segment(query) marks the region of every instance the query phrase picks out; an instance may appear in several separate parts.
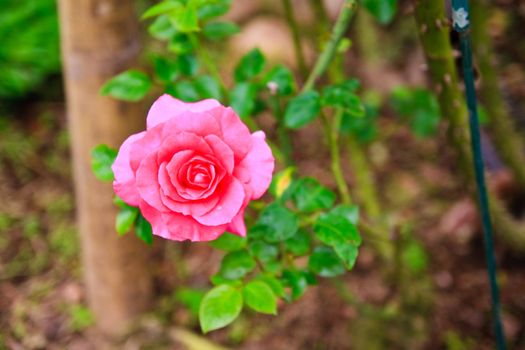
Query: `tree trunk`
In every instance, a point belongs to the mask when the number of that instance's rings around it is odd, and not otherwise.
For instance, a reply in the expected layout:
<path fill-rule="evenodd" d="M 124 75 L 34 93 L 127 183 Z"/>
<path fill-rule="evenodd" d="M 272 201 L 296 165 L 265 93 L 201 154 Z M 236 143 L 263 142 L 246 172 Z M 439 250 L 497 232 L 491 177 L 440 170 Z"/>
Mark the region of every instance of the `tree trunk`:
<path fill-rule="evenodd" d="M 131 235 L 118 237 L 114 228 L 116 210 L 112 202 L 113 192 L 110 184 L 98 181 L 92 173 L 90 166 L 90 152 L 93 147 L 102 142 L 116 148 L 130 134 L 144 128 L 145 113 L 142 105 L 121 102 L 99 95 L 99 89 L 107 79 L 135 64 L 140 49 L 137 17 L 131 0 L 59 0 L 61 23 L 61 33 L 69 128 L 71 139 L 78 225 L 82 249 L 83 270 L 88 302 L 96 318 L 98 327 L 108 336 L 119 336 L 134 317 L 148 308 L 152 292 L 152 285 L 148 267 L 148 247 Z"/>

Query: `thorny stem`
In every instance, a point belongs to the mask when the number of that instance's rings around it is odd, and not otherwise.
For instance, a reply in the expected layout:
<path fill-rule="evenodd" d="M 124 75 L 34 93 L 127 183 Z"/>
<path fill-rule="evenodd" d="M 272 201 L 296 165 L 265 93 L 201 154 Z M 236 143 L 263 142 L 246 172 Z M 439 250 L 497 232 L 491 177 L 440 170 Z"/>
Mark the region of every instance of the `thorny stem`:
<path fill-rule="evenodd" d="M 495 63 L 495 58 L 492 52 L 492 40 L 489 34 L 488 20 L 491 13 L 488 1 L 484 0 L 472 1 L 471 8 L 471 13 L 472 23 L 471 27 L 472 43 L 477 55 L 477 64 L 481 77 L 481 85 L 479 89 L 480 96 L 489 115 L 488 122 L 491 135 L 494 139 L 494 144 L 503 159 L 512 172 L 517 181 L 522 188 L 525 188 L 525 162 L 524 145 L 520 135 L 516 130 L 515 124 L 505 103 L 498 79 L 498 72 Z"/>
<path fill-rule="evenodd" d="M 334 26 L 329 40 L 325 48 L 317 60 L 301 91 L 304 92 L 311 90 L 314 86 L 316 82 L 325 72 L 332 60 L 337 50 L 339 44 L 348 27 L 357 6 L 357 0 L 345 0 L 338 18 Z"/>
<path fill-rule="evenodd" d="M 457 73 L 450 43 L 448 21 L 445 17 L 444 2 L 437 0 L 430 1 L 416 1 L 414 13 L 418 27 L 418 32 L 428 64 L 429 72 L 435 88 L 443 117 L 449 124 L 449 139 L 459 156 L 459 163 L 468 184 L 473 184 L 474 174 L 472 170 L 472 156 L 469 149 L 470 139 L 468 133 L 467 111 L 464 104 L 462 94 L 458 86 Z M 490 197 L 491 207 L 491 212 L 494 222 L 494 226 L 498 228 L 498 232 L 503 240 L 507 242 L 508 246 L 518 251 L 525 251 L 525 236 L 523 232 L 523 222 L 519 222 L 513 219 L 506 210 L 504 204 L 492 192 Z"/>
<path fill-rule="evenodd" d="M 287 21 L 290 28 L 292 32 L 292 36 L 295 54 L 301 76 L 304 78 L 307 74 L 308 70 L 305 61 L 302 45 L 301 41 L 300 32 L 294 13 L 292 9 L 292 5 L 290 0 L 283 0 L 285 15 Z"/>

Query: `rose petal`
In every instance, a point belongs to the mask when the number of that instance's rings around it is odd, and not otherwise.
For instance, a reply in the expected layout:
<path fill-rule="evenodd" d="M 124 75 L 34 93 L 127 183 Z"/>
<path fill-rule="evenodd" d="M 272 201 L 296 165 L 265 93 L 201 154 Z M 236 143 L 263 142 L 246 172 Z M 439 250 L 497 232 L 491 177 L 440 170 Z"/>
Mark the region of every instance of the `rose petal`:
<path fill-rule="evenodd" d="M 200 156 L 195 156 L 191 159 L 180 159 L 176 154 L 167 165 L 166 168 L 172 183 L 176 190 L 179 196 L 187 200 L 197 200 L 209 197 L 215 190 L 219 182 L 224 176 L 224 170 L 218 166 L 217 167 L 215 177 L 210 182 L 209 186 L 204 189 L 194 189 L 190 188 L 183 182 L 179 180 L 180 171 L 184 173 L 184 168 L 188 166 L 186 163 L 195 160 L 200 160 L 204 162 L 209 162 L 211 167 L 216 165 L 212 161 Z"/>
<path fill-rule="evenodd" d="M 189 201 L 180 195 L 177 189 L 174 185 L 172 178 L 168 169 L 167 168 L 168 163 L 164 162 L 159 165 L 158 178 L 159 184 L 163 194 L 169 197 L 173 200 L 183 202 Z M 193 151 L 189 150 L 178 152 L 178 154 L 173 158 L 184 158 L 180 161 L 184 162 L 193 156 Z"/>
<path fill-rule="evenodd" d="M 190 217 L 175 213 L 162 213 L 157 210 L 144 201 L 140 201 L 140 210 L 145 219 L 151 224 L 152 228 L 153 234 L 167 239 L 181 241 L 187 240 L 196 241 L 209 241 L 215 239 L 225 231 L 227 225 L 211 226 L 205 226 L 198 223 Z"/>
<path fill-rule="evenodd" d="M 156 160 L 156 154 L 151 154 L 142 161 L 136 173 L 136 185 L 141 198 L 151 206 L 160 211 L 164 211 L 168 210 L 161 200 L 160 193 L 160 187 L 158 178 L 159 166 Z"/>
<path fill-rule="evenodd" d="M 164 123 L 158 124 L 163 127 L 162 138 L 166 138 L 170 135 L 185 132 L 193 133 L 200 136 L 205 136 L 213 134 L 221 136 L 222 132 L 218 122 L 209 112 L 195 113 L 186 110 L 185 112 L 175 115 Z M 158 126 L 152 129 L 153 130 L 158 127 Z"/>
<path fill-rule="evenodd" d="M 169 239 L 181 241 L 185 240 L 196 241 L 208 241 L 216 239 L 220 235 L 225 232 L 227 225 L 209 226 L 201 225 L 191 217 L 176 213 L 163 213 L 162 217 L 164 221 L 169 229 L 169 235 L 164 237 Z"/>
<path fill-rule="evenodd" d="M 169 175 L 167 171 L 164 163 L 159 166 L 159 181 L 162 190 L 160 196 L 162 203 L 171 210 L 186 215 L 195 215 L 199 216 L 207 213 L 215 207 L 219 200 L 218 197 L 207 198 L 200 201 L 189 201 L 179 196 L 177 191 L 173 186 L 169 179 Z"/>
<path fill-rule="evenodd" d="M 228 108 L 221 106 L 209 111 L 217 120 L 220 126 L 223 141 L 228 144 L 235 154 L 235 159 L 238 160 L 243 159 L 252 146 L 251 136 L 248 127 L 242 122 L 237 114 L 229 106 Z"/>
<path fill-rule="evenodd" d="M 275 163 L 274 158 L 268 145 L 265 141 L 265 134 L 261 131 L 256 131 L 251 136 L 253 142 L 251 150 L 235 169 L 234 176 L 251 188 L 252 192 L 251 199 L 258 199 L 265 193 L 269 186 L 271 181 Z"/>
<path fill-rule="evenodd" d="M 212 154 L 213 150 L 208 144 L 203 137 L 192 133 L 183 131 L 175 134 L 171 134 L 163 140 L 159 150 L 158 151 L 158 156 L 157 161 L 160 163 L 165 162 L 169 162 L 174 155 L 179 152 L 189 150 L 199 154 Z"/>
<path fill-rule="evenodd" d="M 216 158 L 221 164 L 227 172 L 227 173 L 231 175 L 233 171 L 234 165 L 234 154 L 231 148 L 223 141 L 219 137 L 215 135 L 209 135 L 204 138 L 210 147 L 211 147 Z"/>
<path fill-rule="evenodd" d="M 177 115 L 189 111 L 195 113 L 199 113 L 207 111 L 221 105 L 218 101 L 210 99 L 192 103 L 187 103 L 179 100 L 167 94 L 164 94 L 154 102 L 147 115 L 147 128 L 148 130 L 159 124 L 167 121 Z"/>
<path fill-rule="evenodd" d="M 112 168 L 115 178 L 113 185 L 114 190 L 117 196 L 119 196 L 123 201 L 132 206 L 138 206 L 140 201 L 140 197 L 135 184 L 135 175 L 130 164 L 130 155 L 131 145 L 145 135 L 145 131 L 135 134 L 128 137 L 123 143 L 120 148 L 116 158 L 111 168 Z"/>
<path fill-rule="evenodd" d="M 220 198 L 217 196 L 213 197 L 200 201 L 194 201 L 182 202 L 176 201 L 168 197 L 161 193 L 161 199 L 164 205 L 172 211 L 186 215 L 192 216 L 192 217 L 204 215 L 214 209 L 219 201 Z"/>
<path fill-rule="evenodd" d="M 225 229 L 228 231 L 239 236 L 244 237 L 246 236 L 246 226 L 244 220 L 244 214 L 245 210 L 243 207 L 239 212 L 232 220 L 228 225 L 229 226 Z"/>
<path fill-rule="evenodd" d="M 244 203 L 245 195 L 243 186 L 237 179 L 232 178 L 230 184 L 224 184 L 225 186 L 220 186 L 216 191 L 220 199 L 216 206 L 208 213 L 202 216 L 194 216 L 195 220 L 204 225 L 212 226 L 230 223 L 234 217 L 239 211 Z"/>
<path fill-rule="evenodd" d="M 168 228 L 165 222 L 162 217 L 161 212 L 160 212 L 146 202 L 141 200 L 139 207 L 140 210 L 145 219 L 151 224 L 152 228 L 153 234 L 166 238 L 170 239 L 170 233 Z"/>
<path fill-rule="evenodd" d="M 151 154 L 156 153 L 161 145 L 163 139 L 162 132 L 163 126 L 161 125 L 157 127 L 152 129 L 145 132 L 144 136 L 140 139 L 136 141 L 131 145 L 130 154 L 130 161 L 131 169 L 136 173 L 141 161 Z"/>

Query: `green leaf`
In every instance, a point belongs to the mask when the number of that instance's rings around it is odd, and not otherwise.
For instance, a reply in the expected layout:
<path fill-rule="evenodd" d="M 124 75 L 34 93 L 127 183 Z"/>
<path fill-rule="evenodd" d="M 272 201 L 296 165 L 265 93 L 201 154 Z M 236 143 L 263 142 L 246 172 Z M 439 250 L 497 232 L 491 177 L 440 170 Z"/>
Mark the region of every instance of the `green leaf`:
<path fill-rule="evenodd" d="M 241 287 L 243 284 L 242 279 L 230 280 L 223 277 L 219 274 L 216 274 L 210 277 L 210 279 L 211 283 L 216 286 L 219 285 L 226 284 L 238 288 L 236 287 Z"/>
<path fill-rule="evenodd" d="M 111 167 L 114 162 L 117 155 L 117 151 L 104 144 L 102 144 L 93 148 L 91 152 L 91 167 L 94 174 L 99 180 L 108 182 L 113 181 L 114 177 Z"/>
<path fill-rule="evenodd" d="M 285 295 L 284 287 L 281 281 L 278 279 L 272 276 L 268 275 L 260 275 L 255 279 L 262 281 L 270 287 L 275 295 L 279 297 L 284 297 Z"/>
<path fill-rule="evenodd" d="M 225 255 L 221 263 L 220 271 L 219 272 L 221 276 L 227 279 L 232 280 L 238 279 L 243 277 L 250 272 L 256 267 L 256 261 L 252 258 L 248 252 L 244 250 L 231 252 Z"/>
<path fill-rule="evenodd" d="M 202 20 L 207 20 L 216 17 L 222 16 L 228 12 L 231 4 L 231 0 L 217 0 L 206 4 L 202 4 L 198 9 L 198 17 Z"/>
<path fill-rule="evenodd" d="M 199 289 L 187 288 L 181 288 L 176 291 L 175 296 L 176 300 L 180 302 L 183 305 L 188 308 L 193 315 L 198 315 L 199 313 L 200 305 L 205 294 L 205 291 Z"/>
<path fill-rule="evenodd" d="M 195 102 L 201 99 L 198 91 L 195 85 L 192 81 L 183 80 L 176 83 L 172 91 L 170 91 L 175 97 L 183 101 L 188 102 Z"/>
<path fill-rule="evenodd" d="M 316 274 L 322 277 L 334 277 L 343 274 L 345 271 L 345 269 L 338 257 L 330 247 L 320 246 L 315 248 L 312 254 L 309 259 L 308 264 L 309 269 Z"/>
<path fill-rule="evenodd" d="M 286 240 L 291 237 L 297 232 L 298 226 L 298 219 L 296 215 L 288 209 L 278 203 L 274 202 L 269 205 L 263 210 L 255 227 L 264 240 L 271 243 L 275 243 Z"/>
<path fill-rule="evenodd" d="M 361 100 L 357 95 L 353 94 L 348 94 L 346 101 L 345 99 L 344 111 L 349 115 L 353 117 L 360 118 L 364 117 L 366 114 L 366 110 L 364 105 Z"/>
<path fill-rule="evenodd" d="M 308 286 L 308 281 L 306 275 L 302 271 L 290 270 L 285 270 L 283 273 L 283 280 L 287 286 L 291 288 L 291 299 L 296 300 L 302 296 L 306 290 Z"/>
<path fill-rule="evenodd" d="M 403 262 L 412 272 L 417 273 L 425 270 L 428 264 L 428 257 L 426 252 L 423 246 L 418 242 L 412 239 L 405 247 L 402 253 Z"/>
<path fill-rule="evenodd" d="M 178 55 L 185 55 L 190 53 L 194 49 L 193 45 L 191 41 L 187 35 L 182 33 L 176 33 L 171 39 L 168 46 L 168 50 Z"/>
<path fill-rule="evenodd" d="M 119 197 L 115 195 L 113 198 L 113 204 L 120 208 L 124 208 L 129 205 L 127 204 Z"/>
<path fill-rule="evenodd" d="M 364 117 L 366 113 L 365 107 L 358 96 L 354 92 L 359 86 L 359 82 L 355 79 L 351 79 L 339 84 L 326 86 L 323 90 L 323 104 L 329 106 L 342 107 L 347 114 L 347 115 L 359 118 Z"/>
<path fill-rule="evenodd" d="M 295 168 L 289 167 L 273 175 L 272 181 L 270 185 L 269 191 L 272 195 L 278 199 L 283 195 L 292 183 L 293 179 L 293 173 L 295 172 Z"/>
<path fill-rule="evenodd" d="M 183 55 L 178 55 L 176 59 L 176 64 L 178 68 L 179 71 L 184 75 L 188 77 L 191 77 L 196 75 L 199 70 L 199 64 L 194 54 L 185 54 Z"/>
<path fill-rule="evenodd" d="M 135 226 L 135 232 L 136 236 L 147 244 L 152 246 L 153 241 L 152 228 L 149 222 L 140 214 L 138 217 L 137 222 Z"/>
<path fill-rule="evenodd" d="M 391 22 L 395 15 L 397 11 L 397 0 L 363 0 L 362 3 L 365 8 L 376 18 L 379 23 L 385 25 Z"/>
<path fill-rule="evenodd" d="M 302 256 L 307 254 L 310 250 L 311 238 L 307 231 L 299 229 L 296 234 L 285 241 L 285 246 L 287 250 L 296 256 Z"/>
<path fill-rule="evenodd" d="M 291 99 L 285 111 L 284 118 L 285 124 L 288 128 L 297 129 L 307 124 L 315 119 L 320 112 L 321 108 L 321 101 L 319 93 L 315 91 L 309 91 L 299 95 Z"/>
<path fill-rule="evenodd" d="M 335 193 L 320 184 L 316 179 L 310 177 L 306 177 L 295 181 L 289 189 L 291 198 L 298 210 L 305 213 L 309 213 L 321 209 L 327 209 L 333 206 L 336 198 Z"/>
<path fill-rule="evenodd" d="M 173 61 L 161 56 L 156 56 L 153 58 L 153 62 L 156 76 L 163 82 L 172 82 L 176 80 L 179 75 L 179 70 L 177 64 Z"/>
<path fill-rule="evenodd" d="M 195 32 L 200 30 L 198 23 L 198 19 L 197 8 L 194 1 L 190 1 L 183 7 L 167 13 L 170 20 L 179 32 L 184 33 L 190 33 Z"/>
<path fill-rule="evenodd" d="M 437 131 L 440 119 L 440 114 L 439 105 L 436 98 L 433 93 L 426 89 L 418 88 L 397 87 L 392 93 L 390 99 L 392 105 L 395 111 L 408 122 L 414 134 L 420 137 L 426 137 L 434 135 Z"/>
<path fill-rule="evenodd" d="M 221 250 L 228 252 L 236 251 L 245 248 L 247 242 L 246 238 L 235 235 L 231 233 L 226 232 L 220 236 L 215 240 L 210 242 L 210 244 L 213 248 Z"/>
<path fill-rule="evenodd" d="M 353 205 L 339 205 L 330 212 L 335 215 L 339 215 L 344 217 L 352 223 L 352 224 L 357 225 L 359 220 L 359 209 L 357 206 Z"/>
<path fill-rule="evenodd" d="M 272 290 L 270 286 L 265 283 L 261 281 L 252 281 L 245 285 L 243 289 L 243 295 L 245 303 L 252 309 L 258 312 L 268 314 L 277 314 L 277 306 L 276 297 Z"/>
<path fill-rule="evenodd" d="M 152 82 L 146 74 L 137 70 L 129 70 L 116 76 L 105 83 L 101 88 L 100 93 L 105 96 L 109 95 L 110 96 L 121 100 L 135 102 L 140 100 L 146 96 L 152 86 Z"/>
<path fill-rule="evenodd" d="M 161 2 L 151 7 L 143 14 L 141 18 L 145 19 L 161 15 L 166 14 L 175 10 L 179 10 L 183 8 L 183 4 L 179 1 L 173 0 L 167 0 L 162 2 Z"/>
<path fill-rule="evenodd" d="M 170 21 L 168 16 L 162 15 L 155 19 L 153 23 L 148 27 L 148 31 L 150 35 L 159 40 L 169 40 L 174 37 L 177 31 Z"/>
<path fill-rule="evenodd" d="M 351 270 L 355 264 L 358 256 L 358 246 L 351 243 L 345 243 L 343 244 L 338 244 L 333 247 L 337 255 L 344 264 L 347 269 Z"/>
<path fill-rule="evenodd" d="M 282 96 L 286 96 L 290 95 L 295 92 L 296 88 L 296 84 L 292 73 L 286 66 L 282 65 L 277 65 L 265 75 L 264 79 L 264 83 L 268 88 L 272 87 L 268 84 L 276 84 L 277 90 L 276 89 L 277 94 Z"/>
<path fill-rule="evenodd" d="M 249 250 L 251 254 L 259 260 L 264 263 L 269 262 L 276 259 L 278 255 L 278 248 L 274 245 L 269 244 L 259 240 L 254 240 L 249 245 Z"/>
<path fill-rule="evenodd" d="M 201 303 L 199 311 L 199 319 L 201 328 L 204 333 L 224 327 L 234 321 L 241 312 L 243 304 L 243 297 L 240 291 L 233 287 L 228 285 L 220 285 L 210 290 L 204 297 Z"/>
<path fill-rule="evenodd" d="M 341 83 L 330 85 L 324 87 L 322 92 L 323 98 L 323 104 L 327 105 L 338 106 L 345 106 L 347 96 L 350 94 L 354 94 L 355 91 L 359 88 L 360 84 L 358 80 L 353 78 L 345 81 Z"/>
<path fill-rule="evenodd" d="M 138 216 L 139 212 L 138 208 L 127 205 L 125 207 L 121 208 L 119 212 L 116 217 L 115 226 L 116 230 L 119 235 L 123 235 L 131 230 Z"/>
<path fill-rule="evenodd" d="M 214 77 L 207 75 L 203 75 L 198 77 L 195 81 L 195 85 L 197 90 L 202 98 L 212 98 L 217 100 L 221 100 L 222 96 L 221 87 L 219 83 Z"/>
<path fill-rule="evenodd" d="M 203 28 L 203 33 L 205 37 L 211 40 L 220 40 L 224 39 L 229 36 L 239 33 L 240 29 L 235 23 L 229 22 L 213 22 L 205 25 L 204 30 Z"/>
<path fill-rule="evenodd" d="M 230 93 L 230 104 L 231 106 L 239 116 L 242 119 L 249 117 L 253 111 L 255 106 L 255 100 L 257 92 L 257 88 L 254 84 L 246 82 L 242 82 L 237 84 L 236 84 Z"/>
<path fill-rule="evenodd" d="M 235 69 L 234 73 L 234 77 L 236 82 L 240 82 L 247 81 L 259 74 L 264 69 L 265 63 L 265 59 L 261 51 L 257 48 L 252 50 L 244 56 L 243 56 L 238 64 Z"/>
<path fill-rule="evenodd" d="M 352 221 L 350 208 L 345 206 L 339 206 L 328 213 L 322 214 L 316 221 L 313 228 L 317 238 L 327 245 L 335 246 L 336 245 L 348 243 L 352 243 L 359 246 L 362 241 L 356 226 Z"/>

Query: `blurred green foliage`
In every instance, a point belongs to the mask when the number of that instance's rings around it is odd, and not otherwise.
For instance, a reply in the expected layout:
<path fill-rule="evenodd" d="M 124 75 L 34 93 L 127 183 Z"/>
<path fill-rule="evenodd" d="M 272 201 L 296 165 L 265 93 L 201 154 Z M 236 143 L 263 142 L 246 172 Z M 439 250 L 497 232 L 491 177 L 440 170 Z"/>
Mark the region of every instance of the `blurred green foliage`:
<path fill-rule="evenodd" d="M 59 41 L 57 11 L 55 0 L 3 0 L 1 4 L 0 19 L 0 97 L 10 98 L 21 96 L 29 91 L 42 82 L 47 75 L 58 72 L 60 67 Z"/>

